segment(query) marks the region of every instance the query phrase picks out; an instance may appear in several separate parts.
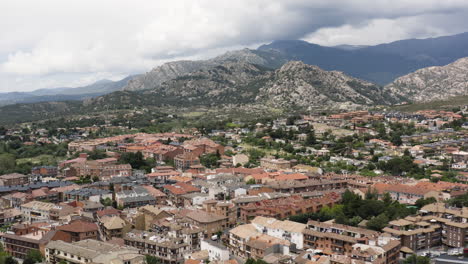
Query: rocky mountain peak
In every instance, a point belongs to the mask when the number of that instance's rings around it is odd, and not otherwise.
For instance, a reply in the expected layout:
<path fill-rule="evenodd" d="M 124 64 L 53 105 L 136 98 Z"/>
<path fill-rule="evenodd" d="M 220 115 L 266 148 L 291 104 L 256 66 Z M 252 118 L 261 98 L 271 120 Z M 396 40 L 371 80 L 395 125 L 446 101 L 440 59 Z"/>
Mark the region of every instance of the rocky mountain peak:
<path fill-rule="evenodd" d="M 401 77 L 385 87 L 385 91 L 395 96 L 405 97 L 414 102 L 426 102 L 438 100 L 444 100 L 451 97 L 468 95 L 468 57 L 466 57 L 444 66 L 436 66 L 420 69 L 414 72 Z"/>

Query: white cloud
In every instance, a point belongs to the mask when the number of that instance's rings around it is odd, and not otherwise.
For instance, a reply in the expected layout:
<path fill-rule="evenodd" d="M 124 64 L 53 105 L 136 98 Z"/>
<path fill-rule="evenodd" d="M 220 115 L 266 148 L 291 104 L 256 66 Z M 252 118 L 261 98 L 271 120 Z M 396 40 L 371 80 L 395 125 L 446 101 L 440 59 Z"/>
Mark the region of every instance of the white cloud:
<path fill-rule="evenodd" d="M 67 0 L 9 0 L 0 2 L 0 30 L 2 37 L 0 44 L 0 91 L 23 90 L 42 88 L 44 84 L 63 86 L 100 76 L 118 77 L 128 74 L 147 71 L 151 68 L 166 61 L 183 58 L 205 58 L 234 47 L 250 46 L 278 39 L 293 39 L 302 38 L 322 44 L 374 44 L 403 38 L 440 35 L 461 31 L 465 25 L 463 17 L 467 16 L 468 2 L 463 0 L 412 0 L 346 0 L 255 0 L 185 0 L 159 1 L 135 0 L 131 1 L 117 0 Z M 458 19 L 449 19 L 455 13 Z"/>
<path fill-rule="evenodd" d="M 348 24 L 336 27 L 325 27 L 305 36 L 303 40 L 314 43 L 327 46 L 331 46 L 343 44 L 358 45 L 372 45 L 390 42 L 403 39 L 435 37 L 460 33 L 467 31 L 462 22 L 465 18 L 466 14 L 462 13 L 457 15 L 451 14 L 439 14 L 427 16 L 423 15 L 419 16 L 403 17 L 395 19 L 373 19 L 354 25 Z M 452 23 L 459 20 L 462 23 Z"/>

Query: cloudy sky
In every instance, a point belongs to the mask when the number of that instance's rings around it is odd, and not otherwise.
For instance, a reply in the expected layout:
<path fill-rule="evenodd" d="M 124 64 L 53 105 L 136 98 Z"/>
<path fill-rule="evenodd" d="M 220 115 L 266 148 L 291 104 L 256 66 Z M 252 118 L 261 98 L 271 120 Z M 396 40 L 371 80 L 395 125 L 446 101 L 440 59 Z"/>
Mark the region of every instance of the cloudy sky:
<path fill-rule="evenodd" d="M 253 48 L 276 39 L 302 39 L 322 45 L 355 44 L 365 45 L 389 42 L 401 39 L 433 37 L 459 33 L 467 31 L 468 1 L 464 0 L 251 0 L 126 0 L 1 0 L 0 5 L 0 92 L 15 91 L 24 91 L 42 88 L 85 85 L 100 79 L 119 79 L 131 74 L 146 72 L 153 67 L 170 60 L 208 58 L 229 50 L 245 47 Z"/>

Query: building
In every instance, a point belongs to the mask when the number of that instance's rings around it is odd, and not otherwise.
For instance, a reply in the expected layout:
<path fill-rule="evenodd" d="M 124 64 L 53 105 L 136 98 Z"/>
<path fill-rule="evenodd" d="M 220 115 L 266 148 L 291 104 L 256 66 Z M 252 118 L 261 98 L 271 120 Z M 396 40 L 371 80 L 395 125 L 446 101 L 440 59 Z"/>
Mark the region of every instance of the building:
<path fill-rule="evenodd" d="M 177 155 L 174 159 L 175 168 L 179 170 L 184 171 L 190 169 L 190 167 L 195 166 L 200 164 L 200 160 L 198 156 L 188 152 L 185 153 Z"/>
<path fill-rule="evenodd" d="M 34 181 L 40 181 L 44 178 L 49 177 L 56 177 L 58 173 L 58 170 L 56 166 L 40 166 L 36 167 L 33 167 L 31 170 L 31 180 Z"/>
<path fill-rule="evenodd" d="M 210 237 L 220 231 L 224 231 L 228 226 L 228 219 L 227 217 L 204 211 L 200 211 L 196 210 L 198 211 L 194 211 L 187 213 L 186 217 L 191 223 L 197 226 L 203 230 L 205 234 L 205 237 Z"/>
<path fill-rule="evenodd" d="M 141 254 L 148 254 L 156 257 L 160 259 L 162 264 L 180 264 L 184 263 L 184 255 L 190 252 L 190 246 L 182 240 L 184 239 L 180 237 L 172 237 L 167 235 L 163 235 L 152 232 L 146 232 L 134 230 L 129 232 L 124 235 L 124 241 L 125 245 L 137 248 Z"/>
<path fill-rule="evenodd" d="M 17 173 L 14 173 L 10 174 L 5 174 L 0 176 L 0 186 L 8 186 L 21 185 L 28 184 L 29 182 L 29 177 L 26 175 L 21 174 Z"/>
<path fill-rule="evenodd" d="M 86 263 L 105 264 L 113 263 L 114 264 L 142 264 L 146 263 L 145 256 L 140 254 L 138 250 L 134 248 L 117 245 L 90 239 L 69 243 L 62 241 L 51 241 L 47 246 L 45 250 L 45 258 L 48 263 L 56 264 L 61 262 L 82 264 Z"/>
<path fill-rule="evenodd" d="M 201 243 L 201 250 L 205 250 L 208 251 L 209 261 L 225 261 L 229 260 L 229 252 L 228 248 L 221 244 L 212 240 L 206 239 L 208 240 L 202 240 Z"/>
<path fill-rule="evenodd" d="M 242 258 L 253 258 L 262 259 L 269 253 L 276 253 L 288 256 L 291 243 L 285 239 L 274 237 L 264 233 L 263 230 L 259 230 L 252 224 L 244 224 L 246 225 L 241 225 L 234 228 L 229 231 L 229 248 L 233 254 Z"/>
<path fill-rule="evenodd" d="M 135 186 L 137 187 L 134 187 L 130 190 L 123 190 L 115 194 L 115 199 L 118 205 L 122 207 L 128 207 L 133 208 L 142 206 L 147 205 L 152 205 L 156 204 L 156 200 L 144 187 L 140 186 Z"/>
<path fill-rule="evenodd" d="M 31 201 L 31 202 L 21 205 L 20 208 L 22 215 L 22 219 L 25 221 L 31 222 L 40 221 L 51 219 L 51 213 L 52 209 L 60 209 L 60 206 L 58 206 L 52 203 L 49 203 L 37 201 Z"/>
<path fill-rule="evenodd" d="M 102 232 L 106 239 L 109 240 L 115 237 L 120 238 L 122 238 L 124 233 L 129 232 L 127 231 L 131 230 L 131 225 L 130 225 L 124 220 L 118 216 L 103 216 L 103 217 L 99 219 L 99 220 L 101 227 Z"/>
<path fill-rule="evenodd" d="M 75 220 L 70 223 L 65 225 L 58 226 L 57 229 L 70 235 L 71 239 L 72 242 L 84 240 L 89 239 L 93 239 L 97 240 L 99 237 L 99 227 L 94 223 L 86 221 L 80 220 Z"/>
<path fill-rule="evenodd" d="M 257 216 L 250 223 L 260 232 L 269 235 L 273 237 L 284 239 L 290 242 L 295 248 L 299 249 L 303 249 L 303 244 L 304 240 L 303 235 L 303 231 L 307 225 L 287 220 L 283 221 L 272 218 Z"/>
<path fill-rule="evenodd" d="M 257 216 L 269 217 L 279 219 L 283 219 L 293 215 L 316 212 L 326 206 L 331 207 L 338 202 L 342 197 L 338 194 L 333 192 L 319 198 L 306 199 L 301 196 L 297 195 L 281 198 L 249 202 L 239 207 L 240 207 L 240 219 L 245 222 L 247 222 L 253 219 Z"/>
<path fill-rule="evenodd" d="M 401 245 L 399 240 L 382 235 L 378 232 L 366 229 L 350 226 L 326 222 L 319 222 L 310 220 L 303 232 L 304 236 L 304 244 L 305 248 L 317 249 L 322 251 L 326 255 L 332 256 L 341 255 L 347 256 L 355 260 L 368 261 L 371 263 L 378 263 L 397 264 L 399 259 L 399 254 Z"/>
<path fill-rule="evenodd" d="M 408 248 L 408 254 L 419 250 L 428 249 L 437 246 L 444 246 L 448 248 L 464 248 L 468 243 L 468 207 L 458 208 L 451 208 L 442 203 L 435 203 L 424 206 L 417 215 L 407 217 L 399 220 L 391 221 L 387 227 L 382 230 L 401 240 L 402 246 Z"/>

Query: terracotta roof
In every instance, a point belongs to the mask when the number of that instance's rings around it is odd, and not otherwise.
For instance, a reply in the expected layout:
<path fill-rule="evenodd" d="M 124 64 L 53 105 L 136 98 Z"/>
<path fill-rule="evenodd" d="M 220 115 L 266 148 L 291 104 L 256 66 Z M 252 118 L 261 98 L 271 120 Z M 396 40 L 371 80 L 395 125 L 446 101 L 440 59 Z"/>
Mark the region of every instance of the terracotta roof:
<path fill-rule="evenodd" d="M 167 190 L 173 194 L 177 195 L 181 195 L 193 192 L 200 192 L 200 189 L 192 185 L 181 182 L 177 182 L 176 184 L 172 185 L 166 185 L 162 187 Z"/>
<path fill-rule="evenodd" d="M 108 209 L 101 210 L 96 213 L 99 217 L 115 215 L 120 215 L 121 213 L 121 211 L 114 208 L 106 208 Z"/>
<path fill-rule="evenodd" d="M 276 177 L 275 176 L 275 180 L 305 180 L 309 178 L 309 177 L 303 174 L 299 173 L 296 173 L 292 174 L 282 174 Z"/>
<path fill-rule="evenodd" d="M 209 223 L 221 221 L 226 219 L 226 217 L 225 217 L 211 213 L 210 213 L 203 211 L 191 211 L 193 212 L 189 212 L 186 216 L 191 219 L 197 222 L 202 223 Z"/>
<path fill-rule="evenodd" d="M 96 231 L 98 230 L 98 226 L 94 223 L 89 222 L 80 220 L 76 220 L 78 221 L 73 221 L 72 223 L 65 225 L 63 225 L 56 228 L 59 230 L 60 230 L 68 232 L 76 232 L 80 233 Z"/>

